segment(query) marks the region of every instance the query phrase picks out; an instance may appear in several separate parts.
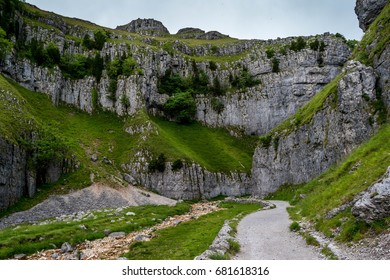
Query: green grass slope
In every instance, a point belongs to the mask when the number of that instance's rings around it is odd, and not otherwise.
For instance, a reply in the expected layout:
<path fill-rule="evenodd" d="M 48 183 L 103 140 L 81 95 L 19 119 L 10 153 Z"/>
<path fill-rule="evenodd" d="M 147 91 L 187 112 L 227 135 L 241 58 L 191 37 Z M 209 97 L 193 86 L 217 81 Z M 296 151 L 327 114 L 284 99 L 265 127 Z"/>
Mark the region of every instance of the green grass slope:
<path fill-rule="evenodd" d="M 208 128 L 196 123 L 188 125 L 181 125 L 156 118 L 151 118 L 143 112 L 141 121 L 134 118 L 123 119 L 110 112 L 99 111 L 91 115 L 66 105 L 53 106 L 49 97 L 44 94 L 30 91 L 9 80 L 0 75 L 1 100 L 0 105 L 3 110 L 0 110 L 0 130 L 3 136 L 12 140 L 16 143 L 19 136 L 27 131 L 27 127 L 32 123 L 38 123 L 40 127 L 48 128 L 57 139 L 61 139 L 69 149 L 69 153 L 75 157 L 79 163 L 79 169 L 72 173 L 63 176 L 58 183 L 41 187 L 42 190 L 35 199 L 23 199 L 21 203 L 15 206 L 13 211 L 20 210 L 25 210 L 52 193 L 59 194 L 91 185 L 90 173 L 94 173 L 95 181 L 115 182 L 115 177 L 121 177 L 121 165 L 131 161 L 135 153 L 141 149 L 148 149 L 151 153 L 157 155 L 163 152 L 168 160 L 173 162 L 178 159 L 197 163 L 211 171 L 220 172 L 238 171 L 243 172 L 250 172 L 256 139 L 252 137 L 234 138 L 226 130 Z M 125 132 L 127 124 L 137 122 L 151 122 L 158 130 L 158 135 L 153 135 L 145 142 L 141 134 L 131 135 Z M 96 162 L 92 162 L 90 158 L 95 153 L 100 159 Z M 106 164 L 102 162 L 104 156 L 114 164 Z M 11 92 L 11 96 L 6 98 L 3 92 Z"/>

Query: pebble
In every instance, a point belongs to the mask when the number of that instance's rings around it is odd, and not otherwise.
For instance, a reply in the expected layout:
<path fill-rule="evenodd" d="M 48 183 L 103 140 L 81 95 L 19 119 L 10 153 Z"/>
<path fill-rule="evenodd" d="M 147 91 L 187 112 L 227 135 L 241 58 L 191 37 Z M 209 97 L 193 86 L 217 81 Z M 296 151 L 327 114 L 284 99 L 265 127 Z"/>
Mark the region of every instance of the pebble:
<path fill-rule="evenodd" d="M 108 236 L 108 237 L 117 238 L 125 237 L 126 235 L 126 233 L 124 232 L 112 232 L 114 233 L 110 233 Z"/>
<path fill-rule="evenodd" d="M 64 253 L 72 252 L 74 250 L 72 246 L 67 242 L 66 242 L 62 244 L 61 248 L 61 252 Z"/>

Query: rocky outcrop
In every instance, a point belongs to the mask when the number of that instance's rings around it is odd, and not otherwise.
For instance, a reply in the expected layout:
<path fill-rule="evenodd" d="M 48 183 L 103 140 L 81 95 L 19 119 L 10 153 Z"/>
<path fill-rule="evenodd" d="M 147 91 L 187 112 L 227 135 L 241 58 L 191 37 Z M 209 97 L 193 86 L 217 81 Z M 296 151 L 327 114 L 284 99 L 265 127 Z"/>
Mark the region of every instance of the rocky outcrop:
<path fill-rule="evenodd" d="M 210 31 L 206 33 L 205 31 L 197 28 L 183 28 L 178 31 L 176 35 L 177 37 L 185 39 L 195 39 L 208 40 L 212 40 L 221 39 L 229 37 L 228 35 L 225 35 L 217 31 Z"/>
<path fill-rule="evenodd" d="M 358 219 L 369 223 L 388 217 L 390 214 L 390 166 L 387 171 L 384 175 L 382 179 L 373 185 L 366 191 L 365 191 L 360 199 L 353 205 L 352 210 L 352 214 Z"/>
<path fill-rule="evenodd" d="M 310 122 L 293 129 L 293 122 L 283 131 L 273 133 L 265 144 L 260 145 L 256 150 L 254 156 L 252 174 L 254 183 L 258 187 L 253 191 L 261 196 L 275 191 L 284 184 L 298 184 L 306 182 L 320 174 L 328 168 L 342 159 L 361 143 L 372 135 L 376 129 L 374 111 L 371 105 L 376 99 L 375 93 L 376 77 L 373 69 L 351 60 L 347 65 L 344 71 L 343 76 L 337 85 L 337 91 L 329 96 L 320 110 L 315 113 Z"/>
<path fill-rule="evenodd" d="M 17 146 L 9 143 L 0 137 L 0 210 L 3 210 L 16 202 L 24 195 L 33 196 L 36 192 L 34 179 L 27 171 L 27 159 L 26 152 Z"/>
<path fill-rule="evenodd" d="M 32 156 L 27 153 L 25 149 L 18 145 L 10 143 L 2 138 L 0 136 L 0 211 L 5 209 L 14 204 L 22 197 L 33 197 L 37 190 L 37 185 L 40 183 L 53 183 L 57 181 L 61 175 L 70 170 L 66 170 L 63 163 L 53 161 L 43 170 L 39 170 L 39 172 L 31 166 L 31 162 L 29 160 Z"/>
<path fill-rule="evenodd" d="M 140 185 L 163 196 L 175 199 L 183 199 L 187 200 L 196 199 L 207 199 L 215 197 L 219 195 L 230 196 L 241 196 L 246 194 L 250 194 L 252 187 L 252 181 L 250 175 L 243 173 L 227 173 L 211 172 L 197 164 L 185 163 L 183 167 L 179 170 L 172 170 L 172 163 L 165 163 L 165 170 L 162 172 L 156 171 L 152 172 L 148 170 L 148 164 L 145 159 L 141 159 L 133 164 L 122 165 L 122 168 L 128 173 L 123 176 L 123 179 L 134 185 Z"/>
<path fill-rule="evenodd" d="M 366 31 L 370 25 L 376 18 L 379 15 L 383 8 L 388 2 L 388 0 L 357 0 L 356 3 L 355 12 L 357 15 L 359 20 L 359 24 L 360 28 L 364 31 Z"/>
<path fill-rule="evenodd" d="M 140 19 L 139 17 L 139 19 L 131 21 L 130 23 L 122 26 L 117 26 L 116 29 L 120 30 L 124 30 L 130 32 L 137 33 L 142 35 L 153 36 L 161 36 L 168 35 L 170 34 L 167 28 L 159 21 L 152 19 Z"/>

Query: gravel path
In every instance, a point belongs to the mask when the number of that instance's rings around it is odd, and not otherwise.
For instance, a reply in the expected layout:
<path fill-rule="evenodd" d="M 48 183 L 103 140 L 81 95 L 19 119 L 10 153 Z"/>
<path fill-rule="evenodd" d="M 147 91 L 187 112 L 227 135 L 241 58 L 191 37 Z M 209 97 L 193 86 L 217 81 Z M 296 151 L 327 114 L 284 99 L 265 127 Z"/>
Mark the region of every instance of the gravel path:
<path fill-rule="evenodd" d="M 247 216 L 240 221 L 238 228 L 237 238 L 241 246 L 241 251 L 233 258 L 240 260 L 310 260 L 323 259 L 319 253 L 312 246 L 308 246 L 303 238 L 297 234 L 290 231 L 288 226 L 291 224 L 286 209 L 289 205 L 287 202 L 277 201 L 272 201 L 276 206 L 276 208 L 268 210 L 255 212 Z"/>

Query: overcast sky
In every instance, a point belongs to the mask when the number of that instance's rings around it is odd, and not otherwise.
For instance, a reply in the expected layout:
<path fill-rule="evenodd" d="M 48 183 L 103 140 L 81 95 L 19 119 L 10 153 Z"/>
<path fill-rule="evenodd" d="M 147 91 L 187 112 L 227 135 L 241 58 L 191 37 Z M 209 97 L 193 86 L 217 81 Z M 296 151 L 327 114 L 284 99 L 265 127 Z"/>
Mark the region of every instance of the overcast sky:
<path fill-rule="evenodd" d="M 138 18 L 153 18 L 160 21 L 167 27 L 171 34 L 175 34 L 180 29 L 186 27 L 196 27 L 207 31 L 216 30 L 235 38 L 248 39 L 271 39 L 279 37 L 285 37 L 303 35 L 314 35 L 326 32 L 341 33 L 347 38 L 360 40 L 362 36 L 354 10 L 356 0 L 27 0 L 26 2 L 33 4 L 44 10 L 52 11 L 62 15 L 84 19 L 106 27 L 114 28 L 118 25 L 122 25 Z"/>

